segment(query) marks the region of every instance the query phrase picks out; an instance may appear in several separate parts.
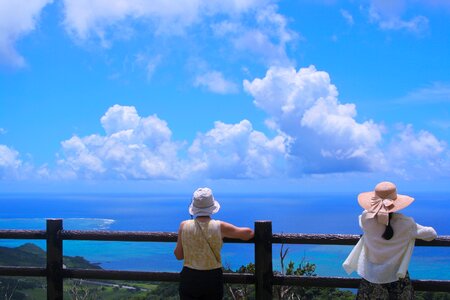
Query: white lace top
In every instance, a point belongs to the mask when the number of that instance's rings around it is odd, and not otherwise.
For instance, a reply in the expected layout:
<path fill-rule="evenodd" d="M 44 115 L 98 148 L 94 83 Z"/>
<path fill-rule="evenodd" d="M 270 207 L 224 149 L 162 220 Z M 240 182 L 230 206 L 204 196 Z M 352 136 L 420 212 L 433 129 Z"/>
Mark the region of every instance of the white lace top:
<path fill-rule="evenodd" d="M 394 213 L 391 220 L 391 225 L 394 231 L 394 236 L 389 240 L 384 239 L 382 236 L 385 230 L 386 226 L 377 222 L 376 218 L 368 218 L 366 210 L 359 217 L 359 223 L 365 235 L 363 235 L 343 264 L 343 268 L 349 274 L 355 271 L 363 278 L 370 282 L 379 284 L 393 282 L 405 277 L 413 250 L 415 239 L 420 239 L 429 241 L 434 239 L 437 235 L 435 230 L 431 227 L 425 227 L 418 224 L 411 218 L 398 213 Z"/>
<path fill-rule="evenodd" d="M 202 232 L 198 231 L 201 229 L 195 224 L 195 220 L 189 220 L 184 223 L 181 234 L 184 257 L 184 266 L 194 269 L 201 270 L 209 270 L 223 267 L 222 266 L 220 252 L 223 244 L 222 239 L 220 221 L 216 220 L 211 220 L 207 222 L 198 222 L 210 244 L 216 254 L 219 261 L 218 262 L 210 247 L 203 236 Z"/>

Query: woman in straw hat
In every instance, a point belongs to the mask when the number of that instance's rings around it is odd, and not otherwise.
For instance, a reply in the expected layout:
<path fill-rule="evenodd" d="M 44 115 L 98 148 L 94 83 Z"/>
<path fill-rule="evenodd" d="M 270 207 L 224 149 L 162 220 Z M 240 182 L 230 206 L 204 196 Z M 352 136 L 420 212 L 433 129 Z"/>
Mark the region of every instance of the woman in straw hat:
<path fill-rule="evenodd" d="M 418 224 L 411 218 L 396 212 L 408 206 L 413 202 L 414 198 L 404 195 L 397 194 L 396 186 L 390 182 L 382 182 L 377 184 L 374 191 L 361 193 L 358 197 L 358 203 L 365 209 L 359 217 L 359 223 L 364 233 L 359 241 L 343 264 L 344 269 L 349 274 L 355 270 L 362 278 L 358 291 L 357 299 L 414 299 L 414 292 L 407 271 L 415 241 L 415 239 L 432 240 L 437 236 L 436 231 L 431 227 L 425 227 Z"/>
<path fill-rule="evenodd" d="M 189 208 L 189 212 L 193 219 L 181 222 L 178 233 L 178 238 L 176 247 L 174 253 L 178 260 L 184 259 L 184 265 L 180 275 L 179 295 L 181 300 L 186 299 L 222 299 L 223 295 L 223 288 L 222 267 L 220 251 L 222 247 L 222 239 L 226 237 L 248 240 L 254 237 L 254 233 L 252 229 L 244 227 L 237 227 L 229 223 L 212 219 L 211 215 L 219 211 L 220 205 L 214 198 L 211 189 L 207 188 L 199 188 L 194 192 L 191 204 Z"/>

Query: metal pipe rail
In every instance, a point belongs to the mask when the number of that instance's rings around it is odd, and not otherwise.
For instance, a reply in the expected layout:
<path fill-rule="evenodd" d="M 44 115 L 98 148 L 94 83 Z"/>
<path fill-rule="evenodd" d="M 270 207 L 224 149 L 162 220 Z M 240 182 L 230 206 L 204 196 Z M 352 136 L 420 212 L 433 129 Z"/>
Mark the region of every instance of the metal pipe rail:
<path fill-rule="evenodd" d="M 0 239 L 23 239 L 46 240 L 47 244 L 47 264 L 45 268 L 33 267 L 20 267 L 4 266 L 0 267 L 0 276 L 20 276 L 47 277 L 47 299 L 63 299 L 63 278 L 97 279 L 179 282 L 179 273 L 171 272 L 154 272 L 103 270 L 79 269 L 63 268 L 63 240 L 105 241 L 150 242 L 176 242 L 178 233 L 170 232 L 104 231 L 88 231 L 64 230 L 62 219 L 48 219 L 46 230 L 0 230 Z M 358 288 L 360 279 L 355 278 L 329 277 L 315 276 L 311 277 L 301 276 L 290 276 L 274 274 L 272 263 L 272 244 L 310 244 L 333 245 L 355 245 L 360 237 L 359 235 L 337 234 L 272 234 L 272 221 L 255 221 L 255 238 L 248 241 L 232 239 L 224 239 L 224 243 L 251 243 L 255 245 L 255 274 L 247 274 L 225 273 L 224 278 L 225 283 L 255 284 L 256 299 L 272 299 L 272 286 L 277 285 L 289 285 L 314 287 Z M 450 291 L 450 280 L 412 280 L 414 288 L 419 291 Z M 450 236 L 441 236 L 430 242 L 416 240 L 416 246 L 429 246 L 450 247 Z"/>

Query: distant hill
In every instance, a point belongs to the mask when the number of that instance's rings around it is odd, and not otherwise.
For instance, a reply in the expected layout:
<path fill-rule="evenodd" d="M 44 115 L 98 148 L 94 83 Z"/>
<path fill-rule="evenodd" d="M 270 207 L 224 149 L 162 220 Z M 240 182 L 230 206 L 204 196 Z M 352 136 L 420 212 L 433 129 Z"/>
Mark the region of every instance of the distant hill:
<path fill-rule="evenodd" d="M 44 267 L 46 266 L 46 252 L 42 249 L 36 245 L 32 243 L 27 243 L 17 247 L 13 248 L 7 247 L 0 247 L 0 265 L 5 266 L 21 266 Z M 70 257 L 72 256 L 64 256 L 63 261 L 64 265 L 68 268 L 100 269 L 102 268 L 99 265 L 91 263 L 84 258 L 80 256 Z"/>

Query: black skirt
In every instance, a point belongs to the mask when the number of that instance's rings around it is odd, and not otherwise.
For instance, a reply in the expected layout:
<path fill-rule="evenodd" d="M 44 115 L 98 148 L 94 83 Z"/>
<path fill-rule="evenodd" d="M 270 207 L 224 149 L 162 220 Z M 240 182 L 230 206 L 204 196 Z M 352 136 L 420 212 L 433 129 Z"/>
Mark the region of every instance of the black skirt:
<path fill-rule="evenodd" d="M 181 300 L 200 299 L 206 299 L 210 300 L 221 299 L 223 298 L 223 274 L 221 268 L 210 270 L 197 270 L 187 267 L 183 267 L 180 276 L 179 294 Z"/>

